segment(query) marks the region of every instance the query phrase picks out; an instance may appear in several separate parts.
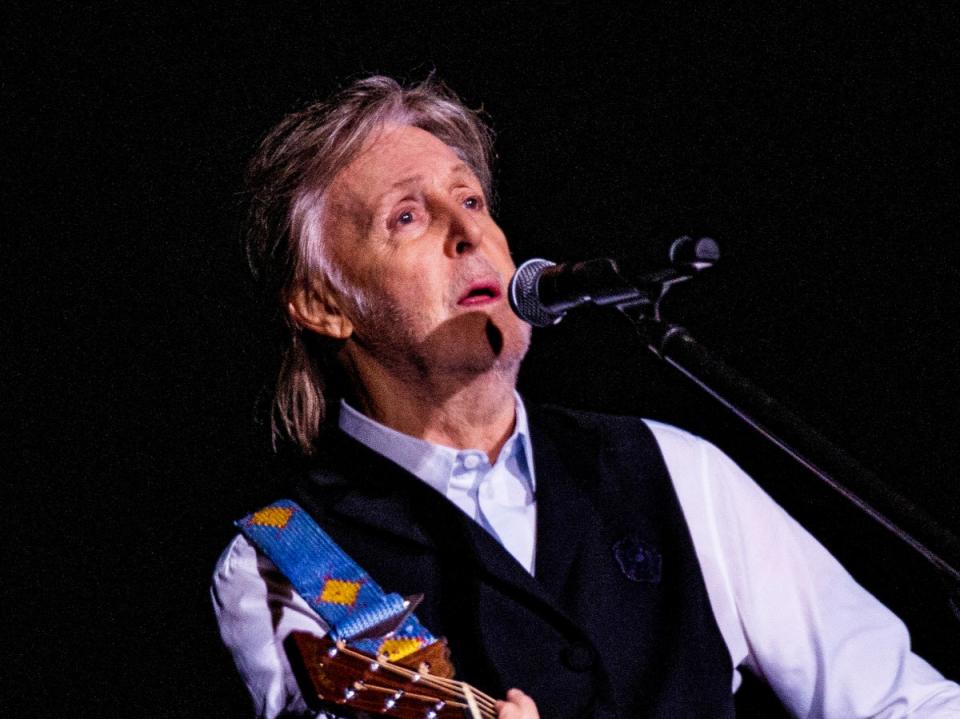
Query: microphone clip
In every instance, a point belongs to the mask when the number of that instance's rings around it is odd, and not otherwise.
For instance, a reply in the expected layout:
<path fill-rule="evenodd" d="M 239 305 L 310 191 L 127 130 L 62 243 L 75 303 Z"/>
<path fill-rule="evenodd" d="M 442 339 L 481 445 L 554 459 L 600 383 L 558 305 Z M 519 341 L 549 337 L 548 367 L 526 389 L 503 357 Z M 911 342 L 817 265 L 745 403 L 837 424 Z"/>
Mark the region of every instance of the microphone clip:
<path fill-rule="evenodd" d="M 626 314 L 634 321 L 651 320 L 658 323 L 663 321 L 660 309 L 662 303 L 670 290 L 677 285 L 687 281 L 704 271 L 713 267 L 720 258 L 719 244 L 713 238 L 705 237 L 694 239 L 689 236 L 681 236 L 672 243 L 668 255 L 671 266 L 661 271 L 647 274 L 639 278 L 639 288 L 640 294 L 635 300 L 618 303 L 617 308 Z"/>

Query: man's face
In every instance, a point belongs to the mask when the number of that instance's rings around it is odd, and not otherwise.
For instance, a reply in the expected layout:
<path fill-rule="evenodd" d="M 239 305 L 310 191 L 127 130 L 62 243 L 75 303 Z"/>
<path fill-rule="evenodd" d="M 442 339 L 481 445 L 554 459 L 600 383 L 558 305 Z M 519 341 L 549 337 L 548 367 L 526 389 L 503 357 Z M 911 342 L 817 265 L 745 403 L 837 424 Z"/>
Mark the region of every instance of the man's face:
<path fill-rule="evenodd" d="M 327 192 L 324 231 L 329 259 L 342 270 L 348 281 L 362 290 L 367 302 L 349 318 L 355 328 L 346 349 L 365 361 L 373 360 L 393 372 L 422 377 L 438 374 L 472 376 L 495 369 L 515 373 L 529 343 L 529 327 L 513 314 L 506 300 L 506 287 L 515 269 L 504 234 L 489 214 L 486 198 L 476 177 L 450 147 L 428 132 L 414 127 L 390 125 L 375 135 L 361 154 L 337 176 Z"/>

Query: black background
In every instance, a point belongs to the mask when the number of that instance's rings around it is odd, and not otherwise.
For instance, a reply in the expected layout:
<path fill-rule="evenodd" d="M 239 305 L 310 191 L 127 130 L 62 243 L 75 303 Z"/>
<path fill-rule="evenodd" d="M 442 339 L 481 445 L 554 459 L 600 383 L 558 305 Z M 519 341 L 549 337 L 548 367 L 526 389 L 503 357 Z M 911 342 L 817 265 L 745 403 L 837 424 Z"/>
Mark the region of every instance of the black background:
<path fill-rule="evenodd" d="M 284 113 L 373 71 L 419 80 L 433 69 L 472 106 L 485 108 L 497 130 L 499 218 L 519 258 L 617 256 L 627 268 L 660 267 L 672 239 L 681 234 L 713 235 L 725 253 L 718 267 L 670 303 L 670 316 L 950 528 L 958 526 L 958 319 L 958 11 L 944 3 L 864 4 L 843 9 L 799 3 L 764 9 L 712 2 L 595 7 L 503 1 L 478 3 L 296 3 L 145 12 L 121 3 L 76 3 L 69 9 L 7 8 L 3 93 L 6 153 L 3 165 L 8 343 L 19 351 L 8 371 L 11 436 L 5 605 L 13 610 L 9 694 L 37 715 L 211 717 L 244 715 L 246 700 L 218 643 L 206 592 L 210 569 L 231 533 L 230 522 L 262 497 L 272 459 L 254 408 L 270 380 L 274 356 L 239 246 L 242 167 L 260 138 Z M 538 334 L 520 381 L 527 397 L 581 407 L 642 414 L 677 423 L 716 441 L 844 561 L 858 579 L 906 618 L 919 651 L 950 676 L 960 678 L 960 628 L 950 618 L 937 578 L 913 555 L 771 451 L 655 361 L 612 314 L 586 311 Z"/>

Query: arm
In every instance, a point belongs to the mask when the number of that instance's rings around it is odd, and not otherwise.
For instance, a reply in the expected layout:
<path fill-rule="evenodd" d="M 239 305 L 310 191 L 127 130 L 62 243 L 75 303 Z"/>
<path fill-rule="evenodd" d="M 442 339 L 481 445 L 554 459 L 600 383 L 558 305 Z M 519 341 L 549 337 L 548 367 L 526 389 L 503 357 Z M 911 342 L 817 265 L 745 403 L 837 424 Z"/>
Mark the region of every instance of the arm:
<path fill-rule="evenodd" d="M 944 678 L 911 650 L 909 636 L 904 623 L 858 584 L 820 544 L 774 502 L 728 458 L 709 443 L 670 427 L 654 425 L 690 529 L 715 615 L 730 651 L 734 666 L 744 666 L 768 682 L 794 716 L 834 718 L 871 717 L 960 717 L 960 687 Z"/>
<path fill-rule="evenodd" d="M 222 639 L 234 658 L 237 668 L 252 697 L 256 716 L 269 719 L 284 715 L 315 716 L 305 704 L 289 664 L 283 645 L 284 639 L 293 629 L 308 632 L 320 637 L 328 631 L 322 620 L 290 586 L 269 560 L 259 555 L 255 548 L 242 536 L 237 536 L 226 549 L 217 564 L 212 580 L 211 595 Z"/>

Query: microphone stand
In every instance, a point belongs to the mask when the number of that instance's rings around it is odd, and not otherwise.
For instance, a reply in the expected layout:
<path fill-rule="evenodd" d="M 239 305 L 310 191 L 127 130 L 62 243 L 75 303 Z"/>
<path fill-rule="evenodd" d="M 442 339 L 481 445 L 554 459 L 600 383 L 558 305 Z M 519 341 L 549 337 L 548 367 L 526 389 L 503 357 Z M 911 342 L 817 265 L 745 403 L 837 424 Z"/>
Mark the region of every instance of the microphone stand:
<path fill-rule="evenodd" d="M 711 238 L 694 241 L 684 236 L 675 242 L 669 254 L 674 268 L 648 276 L 635 285 L 632 298 L 616 302 L 615 306 L 630 320 L 651 351 L 658 357 L 697 385 L 765 438 L 926 559 L 946 581 L 950 607 L 960 622 L 960 539 L 937 522 L 913 502 L 897 492 L 757 386 L 728 366 L 701 344 L 682 326 L 664 321 L 659 307 L 669 290 L 713 265 L 719 258 L 719 248 Z"/>

